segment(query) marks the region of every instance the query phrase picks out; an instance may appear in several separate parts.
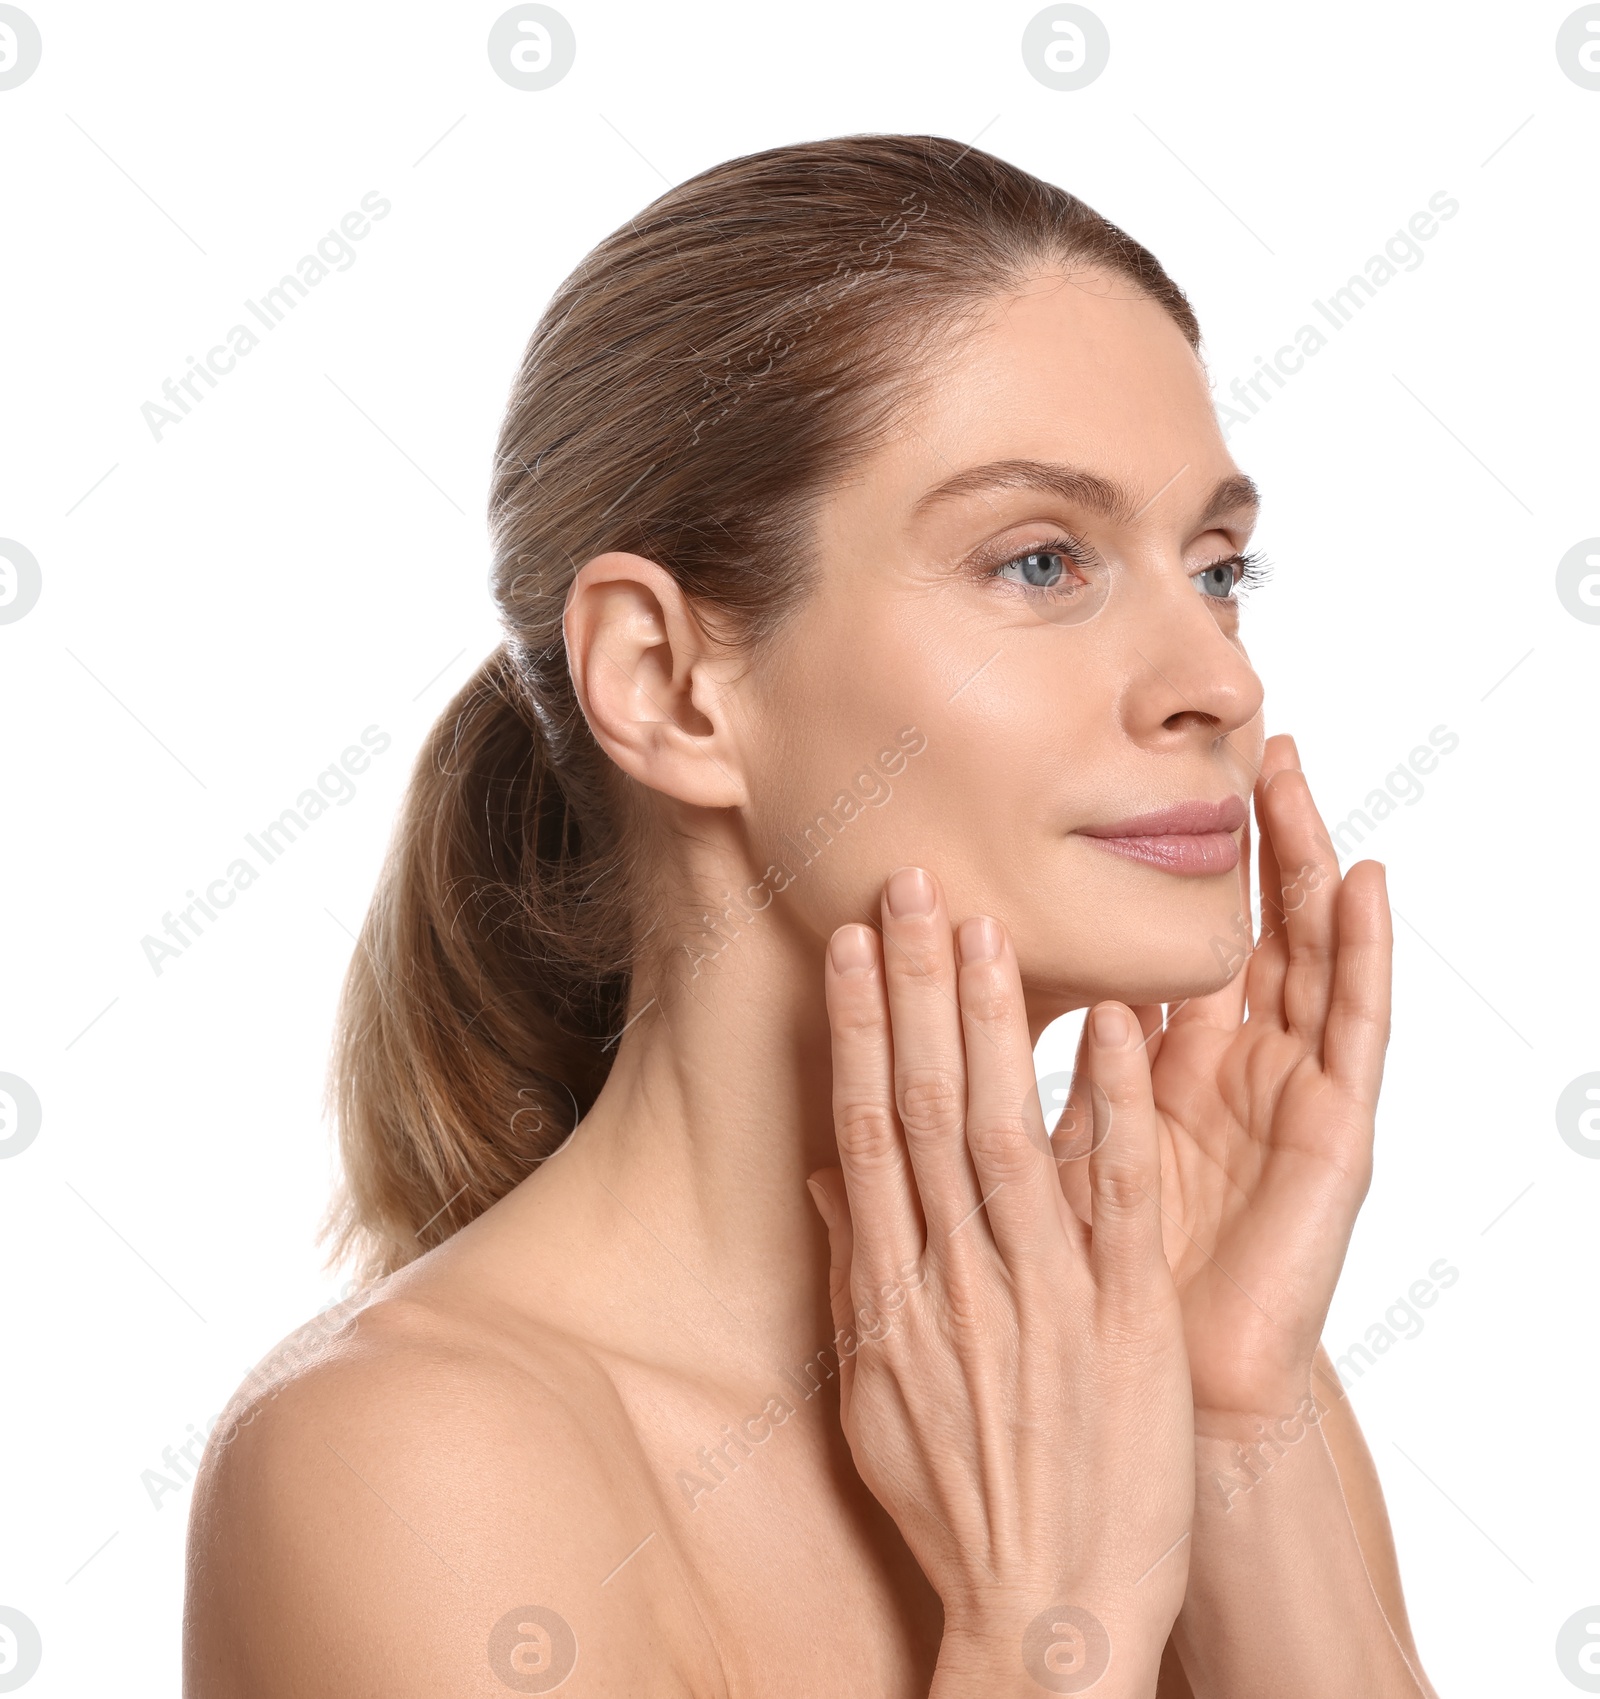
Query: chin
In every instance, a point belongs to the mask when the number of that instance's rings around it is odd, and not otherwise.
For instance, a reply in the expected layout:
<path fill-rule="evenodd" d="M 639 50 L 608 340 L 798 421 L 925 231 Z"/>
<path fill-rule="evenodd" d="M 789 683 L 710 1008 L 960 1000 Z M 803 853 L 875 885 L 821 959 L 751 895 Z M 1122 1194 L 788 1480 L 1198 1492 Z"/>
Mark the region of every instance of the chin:
<path fill-rule="evenodd" d="M 1245 953 L 1235 929 L 1225 924 L 1196 924 L 1192 916 L 1167 926 L 1155 925 L 1147 931 L 1121 930 L 1113 937 L 1074 941 L 1051 960 L 1039 958 L 1018 960 L 1030 1013 L 1047 1021 L 1107 999 L 1131 1005 L 1173 1003 L 1213 993 L 1230 983 L 1244 967 Z"/>
<path fill-rule="evenodd" d="M 1207 995 L 1221 989 L 1233 980 L 1242 968 L 1242 962 L 1224 963 L 1208 951 L 1189 952 L 1177 959 L 1169 952 L 1147 962 L 1131 964 L 1125 974 L 1113 978 L 1097 995 L 1098 999 L 1114 998 L 1127 1003 L 1173 1003 Z"/>

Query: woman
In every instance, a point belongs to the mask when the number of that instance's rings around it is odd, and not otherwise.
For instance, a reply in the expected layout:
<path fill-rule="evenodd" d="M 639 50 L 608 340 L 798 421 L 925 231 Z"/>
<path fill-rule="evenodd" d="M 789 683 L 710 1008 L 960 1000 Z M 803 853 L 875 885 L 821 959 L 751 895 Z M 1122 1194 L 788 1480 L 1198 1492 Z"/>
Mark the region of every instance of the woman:
<path fill-rule="evenodd" d="M 1262 691 L 1238 637 L 1256 496 L 1218 434 L 1188 302 L 1147 251 L 1072 197 L 982 152 L 933 137 L 864 136 L 775 149 L 714 168 L 664 196 L 585 259 L 544 313 L 510 399 L 492 491 L 496 591 L 508 638 L 448 708 L 424 750 L 347 986 L 335 1080 L 347 1183 L 335 1240 L 374 1280 L 338 1323 L 312 1324 L 245 1386 L 207 1453 L 192 1529 L 187 1662 L 194 1697 L 536 1693 L 667 1695 L 1425 1695 L 1376 1475 L 1318 1338 L 1369 1170 L 1388 1011 L 1390 929 L 1381 867 L 1339 869 L 1287 737 L 1263 742 Z M 1091 1009 L 1062 1120 L 1047 1138 L 1031 1047 L 1049 1020 Z M 1254 794 L 1263 926 L 1252 938 L 1247 801 Z"/>

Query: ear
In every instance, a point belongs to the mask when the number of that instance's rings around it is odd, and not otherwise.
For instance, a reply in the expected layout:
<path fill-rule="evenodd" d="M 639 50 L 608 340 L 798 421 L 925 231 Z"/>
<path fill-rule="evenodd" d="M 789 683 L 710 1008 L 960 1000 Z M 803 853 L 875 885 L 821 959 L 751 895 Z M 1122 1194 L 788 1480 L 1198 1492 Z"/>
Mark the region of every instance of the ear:
<path fill-rule="evenodd" d="M 566 649 L 575 691 L 594 737 L 620 768 L 642 784 L 699 808 L 742 807 L 749 801 L 732 721 L 730 688 L 739 660 L 712 642 L 681 588 L 665 569 L 642 556 L 613 551 L 590 559 L 579 571 L 569 589 L 564 614 Z"/>

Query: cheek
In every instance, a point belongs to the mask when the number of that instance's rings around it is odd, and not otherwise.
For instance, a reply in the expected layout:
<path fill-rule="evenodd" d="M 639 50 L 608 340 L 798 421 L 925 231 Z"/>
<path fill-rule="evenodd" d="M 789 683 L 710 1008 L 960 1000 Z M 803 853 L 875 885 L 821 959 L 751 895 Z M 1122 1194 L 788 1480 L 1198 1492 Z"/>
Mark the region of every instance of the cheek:
<path fill-rule="evenodd" d="M 763 740 L 754 767 L 760 788 L 749 818 L 756 860 L 789 876 L 782 903 L 808 930 L 824 934 L 845 918 L 877 913 L 883 880 L 896 866 L 925 865 L 940 881 L 955 919 L 976 912 L 1007 914 L 1021 905 L 1020 922 L 1035 921 L 1033 906 L 1059 896 L 1063 834 L 1104 801 L 1095 793 L 1114 757 L 1115 682 L 1090 634 L 991 621 L 980 631 L 927 598 L 891 609 L 859 604 L 845 615 L 820 620 L 763 675 Z"/>
<path fill-rule="evenodd" d="M 912 859 L 931 866 L 927 850 L 913 851 L 911 845 L 925 840 L 925 825 L 930 816 L 928 776 L 930 744 L 922 729 L 903 714 L 854 724 L 832 723 L 796 740 L 795 761 L 776 761 L 770 789 L 749 821 L 757 855 L 787 866 L 799 881 L 817 889 L 829 913 L 860 906 L 838 892 L 853 892 L 870 869 L 878 882 L 895 866 Z"/>
<path fill-rule="evenodd" d="M 940 763 L 940 740 L 906 672 L 900 672 L 901 689 L 880 668 L 831 668 L 824 688 L 794 699 L 810 706 L 791 710 L 761 754 L 758 794 L 748 817 L 755 863 L 779 869 L 782 907 L 807 930 L 822 936 L 846 919 L 877 914 L 883 881 L 895 867 L 909 863 L 927 866 L 940 877 L 950 840 L 969 828 L 970 814 Z"/>
<path fill-rule="evenodd" d="M 1058 729 L 1047 747 L 1023 702 L 1014 706 L 968 692 L 952 701 L 942 683 L 932 700 L 914 706 L 899 692 L 861 704 L 861 719 L 795 740 L 798 759 L 766 814 L 762 841 L 794 877 L 784 901 L 809 928 L 823 934 L 844 919 L 878 913 L 883 881 L 895 866 L 924 865 L 939 879 L 953 917 L 1010 911 L 1018 894 L 1049 880 L 1051 850 L 1060 851 L 1045 772 L 1060 782 L 1064 750 Z"/>

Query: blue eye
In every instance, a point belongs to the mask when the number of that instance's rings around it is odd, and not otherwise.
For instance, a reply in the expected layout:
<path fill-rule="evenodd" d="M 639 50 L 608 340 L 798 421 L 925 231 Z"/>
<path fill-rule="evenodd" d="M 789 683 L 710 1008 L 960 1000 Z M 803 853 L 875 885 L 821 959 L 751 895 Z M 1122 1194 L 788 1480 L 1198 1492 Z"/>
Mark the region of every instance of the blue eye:
<path fill-rule="evenodd" d="M 1003 564 L 998 575 L 1007 577 L 1009 568 L 1017 567 L 1016 579 L 1035 588 L 1053 588 L 1060 580 L 1063 573 L 1062 556 L 1054 550 L 1029 552 Z"/>
<path fill-rule="evenodd" d="M 1250 585 L 1263 581 L 1267 575 L 1263 558 L 1257 554 L 1240 553 L 1209 565 L 1191 576 L 1199 592 L 1208 598 L 1226 601 L 1237 600 L 1237 593 Z"/>
<path fill-rule="evenodd" d="M 1067 591 L 1081 587 L 1081 580 L 1068 578 L 1066 562 L 1080 562 L 1083 546 L 1070 539 L 1056 537 L 1035 548 L 1009 558 L 992 569 L 991 576 L 1020 584 L 1026 588 L 1041 591 Z"/>
<path fill-rule="evenodd" d="M 1235 570 L 1232 560 L 1212 564 L 1194 576 L 1194 581 L 1202 595 L 1222 599 L 1232 599 L 1235 588 Z"/>

